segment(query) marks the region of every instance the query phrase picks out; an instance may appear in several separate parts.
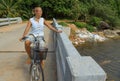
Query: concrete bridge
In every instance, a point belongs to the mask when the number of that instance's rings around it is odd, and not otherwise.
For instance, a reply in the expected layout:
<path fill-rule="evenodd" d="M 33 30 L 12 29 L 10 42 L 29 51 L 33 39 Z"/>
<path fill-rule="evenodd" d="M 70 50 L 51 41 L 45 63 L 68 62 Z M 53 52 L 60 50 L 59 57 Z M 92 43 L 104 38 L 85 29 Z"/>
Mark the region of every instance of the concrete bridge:
<path fill-rule="evenodd" d="M 106 74 L 100 66 L 89 56 L 81 56 L 78 52 L 74 47 L 68 37 L 64 32 L 60 34 L 58 33 L 56 33 L 50 30 L 49 31 L 47 27 L 45 29 L 45 39 L 47 43 L 49 50 L 47 58 L 45 64 L 44 72 L 45 74 L 45 81 L 106 81 Z M 26 59 L 27 57 L 26 53 L 24 49 L 24 43 L 19 42 L 18 39 L 21 37 L 26 25 L 26 23 L 21 23 L 23 24 L 17 24 L 6 26 L 0 28 L 0 81 L 29 81 L 29 73 L 28 68 L 29 70 L 29 65 L 25 64 Z M 58 25 L 55 19 L 54 18 L 53 23 L 54 27 L 59 30 L 64 30 L 64 28 L 62 26 Z"/>

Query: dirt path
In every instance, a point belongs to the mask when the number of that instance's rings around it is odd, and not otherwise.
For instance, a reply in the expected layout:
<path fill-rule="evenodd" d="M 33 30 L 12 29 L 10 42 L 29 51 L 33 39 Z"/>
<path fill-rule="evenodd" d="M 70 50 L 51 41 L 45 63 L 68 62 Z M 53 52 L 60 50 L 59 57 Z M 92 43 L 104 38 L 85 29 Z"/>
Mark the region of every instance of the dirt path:
<path fill-rule="evenodd" d="M 23 51 L 24 51 L 24 43 L 18 41 L 20 40 L 17 40 L 21 37 L 26 25 L 26 23 L 21 23 L 23 24 L 16 24 L 8 26 L 0 27 L 0 81 L 29 81 L 29 65 L 25 64 L 26 59 L 27 57 L 26 53 L 20 52 Z M 45 70 L 44 68 L 45 74 L 45 81 L 56 81 L 56 69 L 55 54 L 53 53 L 48 53 L 48 55 L 47 59 L 45 63 Z M 49 31 L 46 32 L 47 36 L 46 34 L 46 39 L 50 37 L 48 37 Z M 48 44 L 49 48 L 53 48 L 51 46 L 51 45 Z M 51 40 L 53 39 L 49 39 L 49 43 L 50 41 Z M 52 49 L 50 50 L 53 51 Z M 8 51 L 10 52 L 7 52 Z"/>

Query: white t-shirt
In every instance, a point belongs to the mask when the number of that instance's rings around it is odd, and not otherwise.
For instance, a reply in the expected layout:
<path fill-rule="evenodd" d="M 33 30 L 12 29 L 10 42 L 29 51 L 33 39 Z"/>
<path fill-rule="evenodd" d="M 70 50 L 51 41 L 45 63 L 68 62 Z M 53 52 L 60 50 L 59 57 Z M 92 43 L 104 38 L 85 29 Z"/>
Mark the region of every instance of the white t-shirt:
<path fill-rule="evenodd" d="M 39 21 L 38 23 L 35 19 L 35 17 L 31 17 L 33 18 L 30 18 L 30 22 L 32 23 L 31 31 L 30 34 L 34 34 L 34 36 L 39 36 L 37 35 L 41 36 L 44 36 L 44 18 L 41 17 L 39 20 Z"/>

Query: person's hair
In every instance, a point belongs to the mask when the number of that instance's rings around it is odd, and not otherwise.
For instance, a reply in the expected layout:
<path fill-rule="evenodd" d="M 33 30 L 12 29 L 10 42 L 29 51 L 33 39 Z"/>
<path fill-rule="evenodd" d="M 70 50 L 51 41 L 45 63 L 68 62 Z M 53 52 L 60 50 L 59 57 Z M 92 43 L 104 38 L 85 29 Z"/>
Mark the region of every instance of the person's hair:
<path fill-rule="evenodd" d="M 35 17 L 34 11 L 35 13 L 35 8 L 41 8 L 41 10 L 43 9 L 39 6 L 34 6 L 32 10 L 32 13 Z"/>
<path fill-rule="evenodd" d="M 32 10 L 33 9 L 34 10 L 35 8 L 39 8 L 43 9 L 39 6 L 33 6 Z"/>

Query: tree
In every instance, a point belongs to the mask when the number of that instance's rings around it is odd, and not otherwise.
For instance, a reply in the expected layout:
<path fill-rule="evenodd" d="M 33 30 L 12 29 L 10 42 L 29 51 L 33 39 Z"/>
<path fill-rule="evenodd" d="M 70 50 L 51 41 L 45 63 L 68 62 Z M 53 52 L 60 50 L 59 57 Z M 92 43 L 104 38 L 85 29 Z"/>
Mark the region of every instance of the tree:
<path fill-rule="evenodd" d="M 0 17 L 14 17 L 19 16 L 23 18 L 24 19 L 28 19 L 33 16 L 32 11 L 33 7 L 39 5 L 37 6 L 41 6 L 43 10 L 43 17 L 48 18 L 54 18 L 52 17 L 59 18 L 65 18 L 74 19 L 76 21 L 80 19 L 81 20 L 85 22 L 88 21 L 93 17 L 97 17 L 101 19 L 109 22 L 113 26 L 118 25 L 115 23 L 118 23 L 119 25 L 120 19 L 120 0 L 0 0 Z"/>
<path fill-rule="evenodd" d="M 28 19 L 33 16 L 33 15 L 32 11 L 35 6 L 40 6 L 42 3 L 41 4 L 42 0 L 21 0 L 20 4 L 19 2 L 19 6 L 18 10 L 19 8 L 19 13 L 22 18 L 24 19 Z"/>
<path fill-rule="evenodd" d="M 71 8 L 71 0 L 44 0 L 46 1 L 42 1 L 41 5 L 44 11 L 44 13 L 46 16 L 47 17 L 60 17 L 58 18 L 68 17 L 68 14 L 70 14 Z"/>
<path fill-rule="evenodd" d="M 19 15 L 19 12 L 17 12 L 18 4 L 20 1 L 21 0 L 0 0 L 0 16 L 3 17 L 14 17 Z"/>
<path fill-rule="evenodd" d="M 80 2 L 77 0 L 75 0 L 72 2 L 73 6 L 72 4 L 71 15 L 72 17 L 75 21 L 75 23 L 78 19 L 80 15 Z"/>
<path fill-rule="evenodd" d="M 118 17 L 120 18 L 120 0 L 113 0 L 115 1 L 114 5 L 116 9 Z"/>

